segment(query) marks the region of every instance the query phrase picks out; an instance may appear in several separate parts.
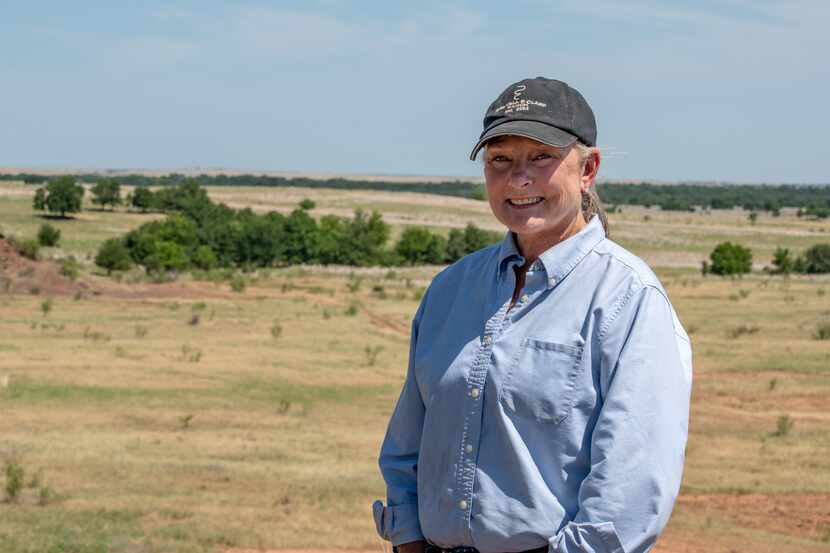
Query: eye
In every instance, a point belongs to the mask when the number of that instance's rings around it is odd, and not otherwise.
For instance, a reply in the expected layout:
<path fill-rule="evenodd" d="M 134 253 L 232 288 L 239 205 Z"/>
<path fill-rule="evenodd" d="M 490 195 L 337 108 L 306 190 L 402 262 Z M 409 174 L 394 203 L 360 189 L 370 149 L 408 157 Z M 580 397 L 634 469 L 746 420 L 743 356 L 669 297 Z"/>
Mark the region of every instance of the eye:
<path fill-rule="evenodd" d="M 489 163 L 493 164 L 497 166 L 503 166 L 507 164 L 511 161 L 509 157 L 503 154 L 495 154 L 488 158 Z"/>

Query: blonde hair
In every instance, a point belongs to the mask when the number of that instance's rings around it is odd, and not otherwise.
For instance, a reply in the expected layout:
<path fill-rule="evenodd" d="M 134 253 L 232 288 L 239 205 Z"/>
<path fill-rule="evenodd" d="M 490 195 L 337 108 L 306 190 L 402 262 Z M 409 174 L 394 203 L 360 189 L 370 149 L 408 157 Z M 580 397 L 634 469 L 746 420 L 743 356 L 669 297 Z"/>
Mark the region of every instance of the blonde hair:
<path fill-rule="evenodd" d="M 607 237 L 609 232 L 607 216 L 597 193 L 595 185 L 588 189 L 588 191 L 582 193 L 581 209 L 586 222 L 590 220 L 594 215 L 598 216 Z M 595 147 L 590 147 L 578 141 L 575 144 L 580 157 L 580 161 L 583 166 L 590 158 L 594 153 L 600 151 Z"/>

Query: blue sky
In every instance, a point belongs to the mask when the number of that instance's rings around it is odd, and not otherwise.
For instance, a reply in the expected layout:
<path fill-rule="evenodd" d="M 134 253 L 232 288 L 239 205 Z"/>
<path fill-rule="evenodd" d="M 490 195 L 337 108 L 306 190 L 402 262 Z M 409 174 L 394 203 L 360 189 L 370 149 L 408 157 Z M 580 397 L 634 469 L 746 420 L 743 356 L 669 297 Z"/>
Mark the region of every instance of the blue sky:
<path fill-rule="evenodd" d="M 482 2 L 385 2 L 324 0 L 269 2 L 154 1 L 134 2 L 0 1 L 0 166 L 33 167 L 157 168 L 214 167 L 268 170 L 476 176 L 482 167 L 467 159 L 488 104 L 510 83 L 536 74 L 563 79 L 581 91 L 595 110 L 604 160 L 600 175 L 610 179 L 707 180 L 751 182 L 829 182 L 830 79 L 830 3 L 821 0 L 781 2 L 740 0 L 659 2 L 596 0 Z"/>

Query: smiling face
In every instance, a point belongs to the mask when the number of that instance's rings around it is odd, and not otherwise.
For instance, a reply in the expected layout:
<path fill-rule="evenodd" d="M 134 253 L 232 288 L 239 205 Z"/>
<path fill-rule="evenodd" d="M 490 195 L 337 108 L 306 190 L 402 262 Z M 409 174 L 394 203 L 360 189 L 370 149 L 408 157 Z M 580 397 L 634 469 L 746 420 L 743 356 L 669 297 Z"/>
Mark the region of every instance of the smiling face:
<path fill-rule="evenodd" d="M 582 190 L 587 191 L 593 183 L 599 164 L 599 153 L 595 149 L 584 163 L 576 145 L 563 148 L 553 147 L 531 139 L 512 135 L 495 138 L 487 143 L 484 158 L 484 172 L 490 206 L 496 218 L 517 235 L 519 247 L 526 258 L 534 259 L 544 250 L 575 233 L 586 224 L 581 210 Z"/>

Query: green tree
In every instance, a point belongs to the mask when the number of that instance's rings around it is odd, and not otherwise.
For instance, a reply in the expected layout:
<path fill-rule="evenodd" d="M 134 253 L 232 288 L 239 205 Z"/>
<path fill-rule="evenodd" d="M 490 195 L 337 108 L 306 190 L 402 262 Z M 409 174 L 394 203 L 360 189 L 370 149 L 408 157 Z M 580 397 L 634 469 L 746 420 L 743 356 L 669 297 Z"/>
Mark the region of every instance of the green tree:
<path fill-rule="evenodd" d="M 433 233 L 428 229 L 421 227 L 408 227 L 404 231 L 395 248 L 396 253 L 408 264 L 419 264 L 423 263 L 434 264 L 443 263 L 446 252 L 446 239 L 439 235 Z"/>
<path fill-rule="evenodd" d="M 165 271 L 180 271 L 186 269 L 190 261 L 183 247 L 176 243 L 168 240 L 159 240 L 153 243 L 153 247 L 151 253 L 144 261 L 147 272 L 154 273 Z"/>
<path fill-rule="evenodd" d="M 49 182 L 47 186 L 47 196 L 45 201 L 47 210 L 53 213 L 59 213 L 61 217 L 65 217 L 67 213 L 76 213 L 81 211 L 83 198 L 85 190 L 82 186 L 75 183 L 74 177 L 67 175 L 58 178 Z"/>
<path fill-rule="evenodd" d="M 33 209 L 40 211 L 46 211 L 46 187 L 41 187 L 36 190 L 33 200 Z"/>
<path fill-rule="evenodd" d="M 41 246 L 50 247 L 56 246 L 60 240 L 61 232 L 62 231 L 47 223 L 40 225 L 38 236 L 38 241 Z"/>
<path fill-rule="evenodd" d="M 801 265 L 802 272 L 813 274 L 826 273 L 830 273 L 830 244 L 823 243 L 821 244 L 816 244 L 807 249 L 801 257 L 802 262 Z"/>
<path fill-rule="evenodd" d="M 752 260 L 751 249 L 727 241 L 719 244 L 715 248 L 710 254 L 711 265 L 710 272 L 721 275 L 729 275 L 747 273 L 751 272 Z"/>
<path fill-rule="evenodd" d="M 123 241 L 117 238 L 112 238 L 105 241 L 100 247 L 95 258 L 95 264 L 107 270 L 108 276 L 114 271 L 128 270 L 132 266 L 132 262 L 129 251 Z"/>
<path fill-rule="evenodd" d="M 120 184 L 114 179 L 102 179 L 97 181 L 95 185 L 90 189 L 93 196 L 92 201 L 93 203 L 104 207 L 109 205 L 113 208 L 122 203 L 120 192 Z"/>
<path fill-rule="evenodd" d="M 779 274 L 788 274 L 794 270 L 794 261 L 788 248 L 778 247 L 774 253 L 772 262 L 774 267 L 773 272 Z"/>
<path fill-rule="evenodd" d="M 305 210 L 295 209 L 285 220 L 284 248 L 285 258 L 289 263 L 313 263 L 319 260 L 319 230 L 316 222 Z"/>
<path fill-rule="evenodd" d="M 203 245 L 195 249 L 192 258 L 192 263 L 201 270 L 209 270 L 215 267 L 217 263 L 217 258 L 212 249 L 209 246 Z"/>
<path fill-rule="evenodd" d="M 501 240 L 503 236 L 499 233 L 483 230 L 471 223 L 468 223 L 464 230 L 456 229 L 452 229 L 449 234 L 446 249 L 446 262 L 453 262 L 468 254 L 488 246 Z"/>
<path fill-rule="evenodd" d="M 136 208 L 137 208 L 143 212 L 145 212 L 154 207 L 155 200 L 155 196 L 152 190 L 145 186 L 140 186 L 135 188 L 132 197 L 131 205 Z"/>

